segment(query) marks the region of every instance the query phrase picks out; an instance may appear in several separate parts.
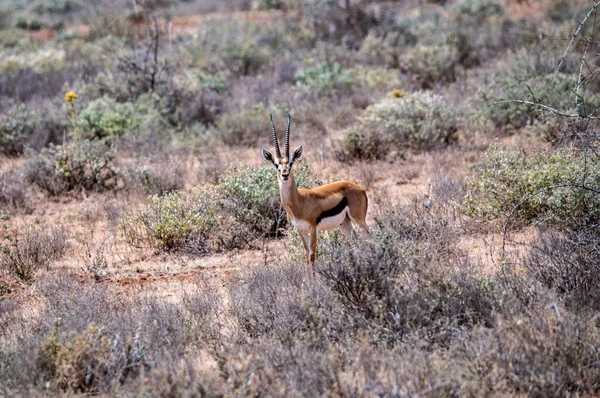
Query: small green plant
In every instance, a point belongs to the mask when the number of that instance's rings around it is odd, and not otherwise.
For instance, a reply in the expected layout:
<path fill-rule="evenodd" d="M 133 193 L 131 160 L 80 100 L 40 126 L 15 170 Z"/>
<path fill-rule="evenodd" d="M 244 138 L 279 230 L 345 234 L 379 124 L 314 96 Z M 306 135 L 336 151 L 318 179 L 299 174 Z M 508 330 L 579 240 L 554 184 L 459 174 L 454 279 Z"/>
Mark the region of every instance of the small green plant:
<path fill-rule="evenodd" d="M 368 107 L 359 118 L 359 123 L 348 131 L 342 145 L 341 157 L 352 157 L 362 159 L 377 159 L 384 158 L 391 150 L 400 150 L 408 148 L 421 149 L 429 149 L 449 145 L 455 141 L 458 127 L 458 120 L 452 108 L 442 96 L 428 92 L 417 92 L 402 96 L 383 99 Z"/>
<path fill-rule="evenodd" d="M 497 217 L 507 215 L 516 205 L 521 204 L 514 215 L 524 221 L 542 225 L 568 226 L 597 219 L 600 214 L 600 194 L 576 187 L 583 184 L 598 190 L 600 186 L 600 166 L 594 162 L 588 162 L 576 151 L 569 149 L 562 149 L 552 153 L 542 151 L 527 155 L 523 150 L 505 148 L 495 144 L 490 147 L 482 160 L 476 167 L 474 176 L 467 181 L 468 191 L 463 203 L 469 215 L 483 217 Z"/>
<path fill-rule="evenodd" d="M 152 246 L 165 251 L 189 250 L 200 253 L 213 251 L 219 248 L 219 239 L 218 234 L 221 228 L 221 223 L 218 213 L 220 207 L 219 194 L 219 188 L 212 186 L 200 186 L 187 191 L 167 193 L 163 196 L 155 195 L 151 197 L 149 206 L 134 216 L 126 217 L 122 220 L 123 230 L 129 242 L 137 246 L 149 241 Z"/>

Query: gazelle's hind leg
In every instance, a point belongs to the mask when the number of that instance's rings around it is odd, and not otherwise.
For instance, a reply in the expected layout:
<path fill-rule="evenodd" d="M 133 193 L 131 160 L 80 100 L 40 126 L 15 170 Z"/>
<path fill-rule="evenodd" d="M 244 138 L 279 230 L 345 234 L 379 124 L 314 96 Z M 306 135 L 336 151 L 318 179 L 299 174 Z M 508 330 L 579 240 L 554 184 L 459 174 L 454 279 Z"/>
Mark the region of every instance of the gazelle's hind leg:
<path fill-rule="evenodd" d="M 354 205 L 349 207 L 349 216 L 352 222 L 358 225 L 360 229 L 365 237 L 371 237 L 370 233 L 366 223 L 366 217 L 368 209 L 368 199 L 365 192 L 363 194 L 361 200 L 357 200 Z"/>
<path fill-rule="evenodd" d="M 351 215 L 350 214 L 350 218 L 354 224 L 355 223 L 360 228 L 362 232 L 365 237 L 371 237 L 368 227 L 366 224 L 365 217 L 355 217 Z"/>
<path fill-rule="evenodd" d="M 340 224 L 339 228 L 341 231 L 345 236 L 347 238 L 351 240 L 352 238 L 353 229 L 351 221 L 348 215 L 347 215 L 342 224 Z"/>

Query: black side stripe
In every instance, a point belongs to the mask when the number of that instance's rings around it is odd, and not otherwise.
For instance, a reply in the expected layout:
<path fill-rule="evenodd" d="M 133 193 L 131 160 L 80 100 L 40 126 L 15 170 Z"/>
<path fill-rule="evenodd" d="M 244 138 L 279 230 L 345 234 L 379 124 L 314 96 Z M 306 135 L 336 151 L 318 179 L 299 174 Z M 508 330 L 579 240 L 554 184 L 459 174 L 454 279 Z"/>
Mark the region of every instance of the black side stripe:
<path fill-rule="evenodd" d="M 348 200 L 345 196 L 336 206 L 332 208 L 321 213 L 320 215 L 317 219 L 317 224 L 318 224 L 325 218 L 332 217 L 339 214 L 346 208 L 348 204 Z"/>

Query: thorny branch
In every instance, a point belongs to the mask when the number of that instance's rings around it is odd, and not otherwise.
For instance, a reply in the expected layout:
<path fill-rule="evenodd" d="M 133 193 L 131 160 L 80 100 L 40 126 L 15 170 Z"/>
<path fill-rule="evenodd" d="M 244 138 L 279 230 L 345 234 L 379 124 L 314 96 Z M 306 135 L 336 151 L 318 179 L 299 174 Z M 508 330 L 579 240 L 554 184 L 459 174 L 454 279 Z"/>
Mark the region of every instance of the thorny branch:
<path fill-rule="evenodd" d="M 596 120 L 600 119 L 600 117 L 596 116 L 590 116 L 579 113 L 568 113 L 558 110 L 547 105 L 541 103 L 523 100 L 505 100 L 501 101 L 497 101 L 493 104 L 510 103 L 519 103 L 527 105 L 532 105 L 560 116 L 571 118 L 580 118 L 587 119 Z"/>
<path fill-rule="evenodd" d="M 579 24 L 561 58 L 560 59 L 556 70 L 554 79 L 556 79 L 564 61 L 570 49 L 576 38 L 587 21 L 600 5 L 600 3 L 596 3 L 595 1 L 592 1 L 594 5 L 588 12 L 583 20 Z"/>

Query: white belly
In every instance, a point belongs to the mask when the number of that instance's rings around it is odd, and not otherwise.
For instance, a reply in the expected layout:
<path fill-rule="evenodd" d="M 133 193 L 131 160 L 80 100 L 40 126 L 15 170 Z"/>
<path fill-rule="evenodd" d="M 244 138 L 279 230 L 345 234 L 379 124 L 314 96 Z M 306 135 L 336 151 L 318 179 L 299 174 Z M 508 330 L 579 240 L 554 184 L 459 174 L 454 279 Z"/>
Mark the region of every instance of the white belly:
<path fill-rule="evenodd" d="M 292 221 L 292 225 L 298 230 L 307 233 L 309 233 L 311 228 L 310 227 L 310 223 L 306 222 L 307 221 L 297 219 L 293 219 Z"/>
<path fill-rule="evenodd" d="M 342 212 L 334 216 L 322 219 L 317 226 L 317 230 L 330 230 L 339 227 L 343 223 L 346 218 L 349 208 L 346 206 Z"/>

